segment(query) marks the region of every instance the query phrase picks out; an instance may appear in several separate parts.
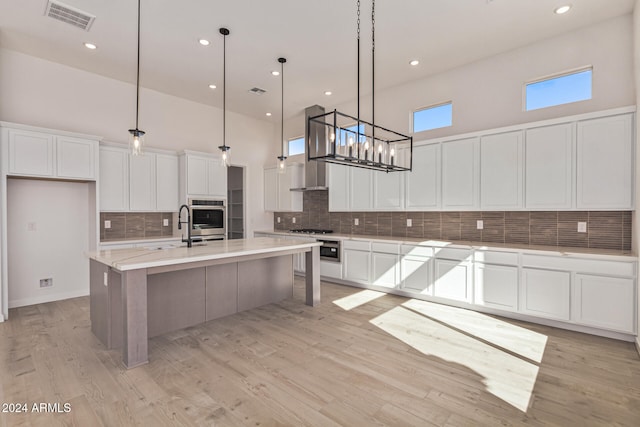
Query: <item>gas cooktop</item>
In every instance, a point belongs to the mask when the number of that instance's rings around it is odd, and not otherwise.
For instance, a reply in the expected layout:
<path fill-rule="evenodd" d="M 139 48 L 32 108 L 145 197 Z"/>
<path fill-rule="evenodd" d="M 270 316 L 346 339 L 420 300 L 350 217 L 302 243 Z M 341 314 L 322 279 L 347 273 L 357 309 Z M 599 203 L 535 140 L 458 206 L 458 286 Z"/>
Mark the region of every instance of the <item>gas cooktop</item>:
<path fill-rule="evenodd" d="M 333 233 L 333 230 L 321 229 L 313 229 L 310 228 L 306 229 L 294 229 L 288 231 L 292 233 L 311 234 L 326 234 Z"/>

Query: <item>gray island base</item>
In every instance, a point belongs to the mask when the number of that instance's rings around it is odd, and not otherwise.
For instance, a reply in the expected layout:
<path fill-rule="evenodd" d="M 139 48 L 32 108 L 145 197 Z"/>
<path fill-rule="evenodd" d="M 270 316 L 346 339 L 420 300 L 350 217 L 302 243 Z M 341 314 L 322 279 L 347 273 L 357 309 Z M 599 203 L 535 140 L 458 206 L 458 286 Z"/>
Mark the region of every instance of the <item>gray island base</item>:
<path fill-rule="evenodd" d="M 304 252 L 306 264 L 306 305 L 315 306 L 320 302 L 319 244 L 313 240 L 305 241 L 270 238 L 215 241 L 205 246 L 185 247 L 154 250 L 139 248 L 96 252 L 90 254 L 90 312 L 92 332 L 109 349 L 122 348 L 123 362 L 128 369 L 148 363 L 148 339 L 157 335 L 195 325 L 211 320 L 292 297 L 293 293 L 293 255 Z"/>

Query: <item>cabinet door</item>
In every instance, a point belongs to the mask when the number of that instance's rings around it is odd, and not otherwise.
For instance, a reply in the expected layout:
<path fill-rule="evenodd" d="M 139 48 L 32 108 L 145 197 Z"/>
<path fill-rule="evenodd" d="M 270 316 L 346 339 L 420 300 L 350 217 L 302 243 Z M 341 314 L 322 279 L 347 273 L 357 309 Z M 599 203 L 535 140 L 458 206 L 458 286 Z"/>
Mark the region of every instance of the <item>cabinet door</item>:
<path fill-rule="evenodd" d="M 436 259 L 434 272 L 435 276 L 434 281 L 434 296 L 438 297 L 467 302 L 471 302 L 471 268 L 468 263 L 456 260 L 452 260 Z"/>
<path fill-rule="evenodd" d="M 615 116 L 578 122 L 577 135 L 577 209 L 633 209 L 633 167 L 634 161 L 633 138 L 632 130 L 633 126 L 632 113 Z"/>
<path fill-rule="evenodd" d="M 354 167 L 349 167 L 350 171 L 349 189 L 350 201 L 350 207 L 352 211 L 367 211 L 372 209 L 372 180 L 373 182 L 372 170 Z"/>
<path fill-rule="evenodd" d="M 344 260 L 343 263 L 343 279 L 363 284 L 369 284 L 370 258 L 370 252 L 346 249 L 343 249 Z"/>
<path fill-rule="evenodd" d="M 401 210 L 404 208 L 404 172 L 387 173 L 375 171 L 370 173 L 373 179 L 373 192 L 374 196 L 373 207 L 374 210 L 386 211 Z"/>
<path fill-rule="evenodd" d="M 521 131 L 493 135 L 483 136 L 480 142 L 480 168 L 481 172 L 480 185 L 480 200 L 482 209 L 517 209 L 523 207 L 523 189 L 522 156 L 523 148 Z"/>
<path fill-rule="evenodd" d="M 144 156 L 130 156 L 130 171 L 129 175 L 130 179 L 129 186 L 130 191 L 129 204 L 130 211 L 154 211 L 156 206 L 155 169 L 155 154 L 146 153 Z"/>
<path fill-rule="evenodd" d="M 438 210 L 440 206 L 440 156 L 441 148 L 440 144 L 431 144 L 414 147 L 413 152 L 413 167 L 411 172 L 405 173 L 405 205 L 407 210 Z"/>
<path fill-rule="evenodd" d="M 328 183 L 329 211 L 349 211 L 349 167 L 343 165 L 333 164 L 328 164 L 327 173 L 328 171 Z"/>
<path fill-rule="evenodd" d="M 299 188 L 304 186 L 304 165 L 299 163 L 296 163 L 287 165 L 285 173 L 278 176 L 279 198 L 278 196 L 279 211 L 302 212 L 303 210 L 303 193 L 299 191 L 292 192 L 290 188 Z"/>
<path fill-rule="evenodd" d="M 400 268 L 398 255 L 385 253 L 372 252 L 371 256 L 372 258 L 372 269 L 371 284 L 373 285 L 391 288 L 397 288 L 399 284 L 399 274 Z"/>
<path fill-rule="evenodd" d="M 474 276 L 475 304 L 481 305 L 502 310 L 513 311 L 517 311 L 518 307 L 518 268 L 514 266 L 504 266 L 476 263 L 474 270 Z"/>
<path fill-rule="evenodd" d="M 562 320 L 570 320 L 570 272 L 545 270 L 532 268 L 522 268 L 522 301 L 521 312 L 541 317 Z"/>
<path fill-rule="evenodd" d="M 402 258 L 401 265 L 401 280 L 402 288 L 412 291 L 418 292 L 425 295 L 431 295 L 433 291 L 431 285 L 430 270 L 431 272 L 430 258 L 424 257 L 406 255 Z"/>
<path fill-rule="evenodd" d="M 525 153 L 525 205 L 527 209 L 570 209 L 572 205 L 572 182 L 573 134 L 574 124 L 563 124 L 526 130 Z"/>
<path fill-rule="evenodd" d="M 129 204 L 129 155 L 127 150 L 123 149 L 108 147 L 100 147 L 99 163 L 100 163 L 99 175 L 100 197 L 100 211 L 123 211 L 128 210 Z"/>
<path fill-rule="evenodd" d="M 158 154 L 156 156 L 156 209 L 159 211 L 177 211 L 179 204 L 179 160 L 177 156 Z"/>
<path fill-rule="evenodd" d="M 442 201 L 443 209 L 448 210 L 465 210 L 478 208 L 479 171 L 478 138 L 469 138 L 469 139 L 450 141 L 442 143 Z"/>
<path fill-rule="evenodd" d="M 56 137 L 56 147 L 57 169 L 56 176 L 63 178 L 82 179 L 95 180 L 95 151 L 98 145 L 97 141 L 68 137 Z"/>
<path fill-rule="evenodd" d="M 320 261 L 320 275 L 326 277 L 331 278 L 342 279 L 342 264 L 340 263 L 328 261 Z"/>
<path fill-rule="evenodd" d="M 217 159 L 207 159 L 207 195 L 214 196 L 226 199 L 227 195 L 227 167 L 222 164 L 221 160 Z"/>
<path fill-rule="evenodd" d="M 8 129 L 9 170 L 9 174 L 15 174 L 37 176 L 50 177 L 54 175 L 54 138 L 51 134 L 21 130 Z"/>
<path fill-rule="evenodd" d="M 197 195 L 204 196 L 208 195 L 208 168 L 209 159 L 206 158 L 189 155 L 187 157 L 187 195 Z"/>
<path fill-rule="evenodd" d="M 576 274 L 576 281 L 574 290 L 573 305 L 574 309 L 573 320 L 577 323 L 631 334 L 635 333 L 635 283 L 633 279 L 627 278 L 615 278 L 580 274 Z"/>
<path fill-rule="evenodd" d="M 283 173 L 277 175 L 278 205 L 278 211 L 292 211 L 292 198 L 293 194 L 290 190 L 289 182 L 290 182 L 294 173 L 291 166 L 289 164 L 285 169 Z"/>
<path fill-rule="evenodd" d="M 264 197 L 264 211 L 274 212 L 278 210 L 278 173 L 276 168 L 271 168 L 267 169 L 264 169 L 263 175 Z"/>

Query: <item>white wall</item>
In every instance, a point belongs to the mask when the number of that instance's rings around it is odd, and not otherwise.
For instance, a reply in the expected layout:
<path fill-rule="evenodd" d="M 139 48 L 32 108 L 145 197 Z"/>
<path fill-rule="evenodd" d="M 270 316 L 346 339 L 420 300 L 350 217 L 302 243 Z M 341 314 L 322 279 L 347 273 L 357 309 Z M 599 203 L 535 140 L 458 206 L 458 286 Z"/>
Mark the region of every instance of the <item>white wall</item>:
<path fill-rule="evenodd" d="M 72 131 L 103 136 L 105 140 L 127 143 L 128 129 L 135 125 L 135 86 L 126 83 L 5 49 L 0 49 L 0 120 L 68 131 Z M 140 97 L 140 118 L 139 127 L 147 132 L 146 141 L 149 146 L 177 151 L 185 149 L 215 153 L 222 140 L 222 110 L 143 88 Z M 275 142 L 275 131 L 272 124 L 227 111 L 227 143 L 231 148 L 231 164 L 247 167 L 247 189 L 246 193 L 247 235 L 253 235 L 253 229 L 272 228 L 272 215 L 263 211 L 262 169 L 265 164 L 276 162 L 274 153 L 280 149 Z M 144 85 L 144 74 L 140 79 Z"/>
<path fill-rule="evenodd" d="M 89 264 L 85 255 L 89 248 L 90 184 L 59 181 L 8 179 L 7 186 L 8 255 L 9 275 L 8 303 L 10 308 L 86 295 L 89 293 Z M 39 288 L 39 280 L 44 278 L 53 278 L 53 286 L 49 288 Z"/>
<path fill-rule="evenodd" d="M 410 135 L 412 113 L 415 109 L 447 101 L 453 101 L 453 127 L 414 134 L 414 141 L 459 134 L 517 124 L 632 105 L 637 102 L 633 89 L 632 16 L 626 15 L 603 23 L 539 42 L 431 77 L 388 89 L 376 91 L 376 124 Z M 593 89 L 593 99 L 586 101 L 527 112 L 523 111 L 522 89 L 523 83 L 537 78 L 592 64 L 594 70 Z M 302 112 L 286 122 L 285 135 L 289 138 L 304 134 L 304 121 Z M 353 102 L 336 106 L 325 103 L 326 111 L 334 109 L 355 116 L 357 103 Z M 362 119 L 370 120 L 370 98 L 363 98 L 361 103 Z M 366 80 L 362 87 L 368 87 L 369 76 L 363 76 Z M 382 57 L 384 52 L 377 52 L 378 57 Z"/>
<path fill-rule="evenodd" d="M 634 9 L 633 20 L 633 56 L 635 67 L 635 87 L 636 105 L 640 105 L 640 0 L 636 0 Z M 637 255 L 640 241 L 640 218 L 637 209 L 633 213 L 633 219 L 632 228 L 633 232 L 632 241 L 632 249 Z M 636 169 L 636 192 L 635 199 L 637 208 L 640 201 L 640 172 Z M 636 121 L 636 142 L 640 141 L 640 127 Z M 640 150 L 636 145 L 636 165 L 640 165 Z M 636 337 L 636 348 L 640 354 L 640 337 Z M 637 318 L 638 323 L 637 330 L 640 334 L 640 312 Z M 638 306 L 640 310 L 640 292 L 638 292 Z"/>

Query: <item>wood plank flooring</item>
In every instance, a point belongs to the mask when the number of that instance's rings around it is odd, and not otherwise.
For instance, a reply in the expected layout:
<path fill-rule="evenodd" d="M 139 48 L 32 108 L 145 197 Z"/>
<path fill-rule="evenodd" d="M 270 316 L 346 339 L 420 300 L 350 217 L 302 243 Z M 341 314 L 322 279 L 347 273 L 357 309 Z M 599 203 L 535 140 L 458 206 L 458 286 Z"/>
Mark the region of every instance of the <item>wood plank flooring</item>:
<path fill-rule="evenodd" d="M 149 340 L 150 364 L 130 370 L 123 369 L 120 351 L 107 351 L 90 332 L 88 298 L 80 298 L 10 310 L 10 320 L 0 324 L 0 404 L 27 403 L 29 413 L 0 413 L 0 426 L 213 426 L 467 426 L 526 425 L 541 426 L 640 425 L 640 360 L 633 344 L 455 309 L 410 299 L 322 282 L 322 304 L 314 309 L 304 305 L 304 282 L 297 278 L 293 299 L 237 314 Z M 70 413 L 30 412 L 34 403 L 70 404 Z"/>

